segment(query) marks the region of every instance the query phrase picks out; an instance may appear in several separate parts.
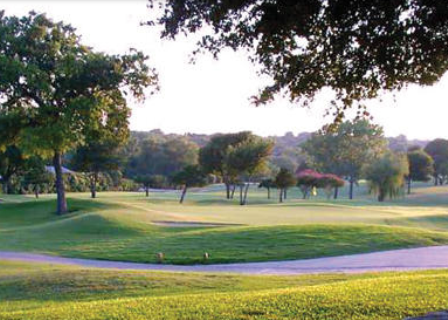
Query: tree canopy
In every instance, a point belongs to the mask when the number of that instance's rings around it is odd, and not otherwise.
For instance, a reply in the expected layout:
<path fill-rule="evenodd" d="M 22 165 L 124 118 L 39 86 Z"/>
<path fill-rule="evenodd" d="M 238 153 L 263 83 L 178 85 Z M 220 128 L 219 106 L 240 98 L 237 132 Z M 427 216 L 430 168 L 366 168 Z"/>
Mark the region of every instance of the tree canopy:
<path fill-rule="evenodd" d="M 408 194 L 412 193 L 411 192 L 411 185 L 412 181 L 429 181 L 431 176 L 434 171 L 434 162 L 431 156 L 423 150 L 419 148 L 419 149 L 412 150 L 407 153 L 407 155 L 409 166 L 409 175 L 407 176 L 408 188 Z"/>
<path fill-rule="evenodd" d="M 62 153 L 83 143 L 91 136 L 101 132 L 101 136 L 127 136 L 130 111 L 125 96 L 132 96 L 139 100 L 145 99 L 145 87 L 156 86 L 157 80 L 156 74 L 146 64 L 147 57 L 140 52 L 134 51 L 125 55 L 113 55 L 97 52 L 81 43 L 81 39 L 74 28 L 62 22 L 55 22 L 42 14 L 31 13 L 23 17 L 5 16 L 4 11 L 0 14 L 0 148 L 16 143 L 31 153 L 52 157 L 55 169 L 58 200 L 57 213 L 67 213 L 64 184 L 62 178 Z"/>
<path fill-rule="evenodd" d="M 425 148 L 425 152 L 429 154 L 432 158 L 434 162 L 434 170 L 433 172 L 435 185 L 439 184 L 443 184 L 446 179 L 448 175 L 448 140 L 444 139 L 435 139 L 429 143 Z"/>
<path fill-rule="evenodd" d="M 341 119 L 345 109 L 366 99 L 375 98 L 384 90 L 400 90 L 409 84 L 430 85 L 439 80 L 448 68 L 448 4 L 446 0 L 373 0 L 369 1 L 349 0 L 242 0 L 238 1 L 184 0 L 150 0 L 150 6 L 161 6 L 161 14 L 147 23 L 151 25 L 156 24 L 163 26 L 162 38 L 174 38 L 180 34 L 201 32 L 202 38 L 198 44 L 198 51 L 210 51 L 215 57 L 225 48 L 249 50 L 250 58 L 261 65 L 261 73 L 271 76 L 273 82 L 262 90 L 255 99 L 255 103 L 264 103 L 273 99 L 275 95 L 286 91 L 292 101 L 298 101 L 308 104 L 322 88 L 329 87 L 335 91 L 336 120 Z"/>
<path fill-rule="evenodd" d="M 368 166 L 366 172 L 366 177 L 369 181 L 370 191 L 378 195 L 378 201 L 383 202 L 387 197 L 394 198 L 400 195 L 405 182 L 405 178 L 409 173 L 409 165 L 406 156 L 402 154 L 396 154 L 389 152 Z"/>
<path fill-rule="evenodd" d="M 182 204 L 185 198 L 186 192 L 189 187 L 197 187 L 206 185 L 206 176 L 201 168 L 197 165 L 189 165 L 184 168 L 180 171 L 175 174 L 172 179 L 172 182 L 177 185 L 181 185 L 183 187 L 181 195 L 180 202 Z"/>
<path fill-rule="evenodd" d="M 132 177 L 139 175 L 163 175 L 167 177 L 187 166 L 196 164 L 198 161 L 198 146 L 194 143 L 183 137 L 174 138 L 170 137 L 163 138 L 157 137 L 149 137 L 138 144 L 139 150 L 132 155 L 126 168 L 126 174 Z"/>
<path fill-rule="evenodd" d="M 351 122 L 347 121 L 343 122 L 335 131 L 325 130 L 321 130 L 316 133 L 306 142 L 302 145 L 302 149 L 309 154 L 318 168 L 322 171 L 334 174 L 348 178 L 350 184 L 349 197 L 353 199 L 353 185 L 360 179 L 364 167 L 385 152 L 387 143 L 384 137 L 382 127 L 371 123 L 365 119 Z"/>
<path fill-rule="evenodd" d="M 90 181 L 91 197 L 96 199 L 96 186 L 98 181 L 99 173 L 118 170 L 123 163 L 124 159 L 119 152 L 119 143 L 116 141 L 100 141 L 99 142 L 95 141 L 90 142 L 77 148 L 71 159 L 71 166 L 74 170 L 86 173 L 88 176 Z"/>
<path fill-rule="evenodd" d="M 274 180 L 275 185 L 279 190 L 279 202 L 282 203 L 286 189 L 295 185 L 297 181 L 295 177 L 294 176 L 293 172 L 285 168 L 281 168 L 277 175 L 276 174 L 275 181 Z"/>
<path fill-rule="evenodd" d="M 247 131 L 242 132 L 225 134 L 218 134 L 212 137 L 208 143 L 204 147 L 200 149 L 199 156 L 199 162 L 201 166 L 206 173 L 219 175 L 222 178 L 226 186 L 226 193 L 227 199 L 230 199 L 230 185 L 234 183 L 236 179 L 237 173 L 231 170 L 227 163 L 228 155 L 231 148 L 236 146 L 251 138 L 252 133 Z"/>

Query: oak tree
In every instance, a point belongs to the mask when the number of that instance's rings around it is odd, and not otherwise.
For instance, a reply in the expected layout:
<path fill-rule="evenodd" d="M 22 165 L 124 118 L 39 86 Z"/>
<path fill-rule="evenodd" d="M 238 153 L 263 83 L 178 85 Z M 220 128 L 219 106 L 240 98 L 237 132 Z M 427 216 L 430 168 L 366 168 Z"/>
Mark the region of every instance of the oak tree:
<path fill-rule="evenodd" d="M 372 0 L 368 1 L 352 0 L 243 0 L 236 1 L 186 0 L 149 0 L 150 6 L 160 6 L 160 14 L 147 23 L 151 25 L 157 24 L 163 26 L 162 37 L 169 38 L 191 33 L 200 33 L 202 37 L 198 44 L 198 51 L 209 51 L 216 57 L 224 48 L 243 49 L 249 52 L 250 58 L 261 65 L 261 73 L 271 76 L 273 82 L 261 90 L 255 100 L 258 104 L 273 100 L 276 94 L 286 92 L 292 101 L 303 102 L 306 106 L 325 86 L 335 91 L 334 103 L 336 121 L 342 119 L 345 109 L 351 106 L 362 106 L 364 100 L 374 98 L 384 91 L 399 90 L 411 84 L 431 85 L 438 81 L 448 69 L 448 2 L 444 0 Z M 359 108 L 360 114 L 368 112 Z"/>
<path fill-rule="evenodd" d="M 141 53 L 134 50 L 125 55 L 110 55 L 95 51 L 81 42 L 81 38 L 73 27 L 62 22 L 55 22 L 44 15 L 32 12 L 23 17 L 7 16 L 0 11 L 0 147 L 16 143 L 30 152 L 52 158 L 56 176 L 57 204 L 58 215 L 68 211 L 62 174 L 62 156 L 64 152 L 83 144 L 88 136 L 95 132 L 106 131 L 116 136 L 127 133 L 127 122 L 130 112 L 126 98 L 132 96 L 139 100 L 145 99 L 145 87 L 156 86 L 157 80 L 156 74 L 146 64 L 147 57 Z"/>

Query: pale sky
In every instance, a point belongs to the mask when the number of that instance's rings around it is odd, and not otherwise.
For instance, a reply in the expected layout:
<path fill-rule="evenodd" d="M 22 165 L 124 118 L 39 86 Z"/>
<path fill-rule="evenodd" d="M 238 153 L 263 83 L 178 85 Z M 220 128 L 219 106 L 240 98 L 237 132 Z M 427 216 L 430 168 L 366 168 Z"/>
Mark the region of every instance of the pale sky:
<path fill-rule="evenodd" d="M 157 69 L 160 79 L 161 91 L 148 99 L 142 105 L 132 105 L 131 129 L 144 131 L 159 128 L 166 132 L 181 133 L 191 132 L 198 133 L 233 132 L 243 130 L 250 130 L 259 135 L 281 135 L 291 130 L 295 134 L 305 131 L 315 131 L 332 119 L 323 117 L 325 108 L 329 101 L 328 94 L 321 94 L 311 109 L 304 109 L 281 98 L 266 106 L 256 107 L 250 103 L 250 97 L 256 93 L 268 79 L 260 79 L 256 74 L 257 68 L 249 62 L 243 53 L 227 51 L 217 61 L 207 55 L 200 56 L 196 65 L 189 64 L 189 55 L 195 46 L 195 37 L 181 38 L 175 41 L 159 40 L 159 29 L 140 26 L 140 22 L 148 20 L 151 12 L 146 7 L 146 0 L 118 0 L 112 1 L 98 0 L 82 1 L 56 0 L 50 1 L 0 0 L 0 10 L 4 9 L 8 15 L 23 15 L 32 10 L 45 13 L 55 20 L 72 24 L 82 36 L 84 43 L 93 47 L 97 50 L 112 53 L 125 53 L 131 47 L 142 51 L 150 56 L 149 64 Z M 448 74 L 437 85 L 423 88 L 415 86 L 397 94 L 395 101 L 390 94 L 382 100 L 369 103 L 375 122 L 384 127 L 386 135 L 393 136 L 404 134 L 411 138 L 423 139 L 448 138 Z"/>

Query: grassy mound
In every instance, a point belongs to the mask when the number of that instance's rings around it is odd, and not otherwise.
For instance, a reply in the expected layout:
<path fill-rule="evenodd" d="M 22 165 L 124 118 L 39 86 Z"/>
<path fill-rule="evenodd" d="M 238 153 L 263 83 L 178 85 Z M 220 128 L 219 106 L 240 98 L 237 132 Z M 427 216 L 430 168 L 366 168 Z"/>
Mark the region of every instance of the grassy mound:
<path fill-rule="evenodd" d="M 35 203 L 8 204 L 0 214 L 0 234 L 0 250 L 46 252 L 65 256 L 141 262 L 156 262 L 155 253 L 165 252 L 167 263 L 180 264 L 202 263 L 203 252 L 211 254 L 208 263 L 221 263 L 301 259 L 386 250 L 400 248 L 448 244 L 448 233 L 408 227 L 361 224 L 331 224 L 254 226 L 196 227 L 177 228 L 157 226 L 151 223 L 152 213 L 130 206 L 76 199 L 70 204 L 78 210 L 64 217 L 56 217 L 51 210 L 53 205 L 52 201 L 43 201 Z"/>

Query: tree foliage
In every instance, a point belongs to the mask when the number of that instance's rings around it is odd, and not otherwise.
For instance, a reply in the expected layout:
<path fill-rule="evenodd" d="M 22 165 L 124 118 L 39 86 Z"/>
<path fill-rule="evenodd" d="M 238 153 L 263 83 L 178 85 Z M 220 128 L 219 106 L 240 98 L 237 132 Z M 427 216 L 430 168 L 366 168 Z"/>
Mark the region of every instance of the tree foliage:
<path fill-rule="evenodd" d="M 312 135 L 310 139 L 301 146 L 304 151 L 312 158 L 319 170 L 345 177 L 349 180 L 350 185 L 349 198 L 353 199 L 353 186 L 362 176 L 364 166 L 372 162 L 386 151 L 387 140 L 384 137 L 382 127 L 371 123 L 366 120 L 358 120 L 353 122 L 347 121 L 343 122 L 335 131 L 325 130 L 325 128 Z"/>
<path fill-rule="evenodd" d="M 1 147 L 15 143 L 35 154 L 39 154 L 52 157 L 55 169 L 58 200 L 58 214 L 67 212 L 64 184 L 62 178 L 62 153 L 84 143 L 88 137 L 101 131 L 101 136 L 126 136 L 128 132 L 128 119 L 130 112 L 126 102 L 126 96 L 132 96 L 139 100 L 143 100 L 145 96 L 144 88 L 156 85 L 157 79 L 154 73 L 146 64 L 147 57 L 141 53 L 134 51 L 126 55 L 109 55 L 97 52 L 81 43 L 80 37 L 72 26 L 59 22 L 55 22 L 42 14 L 31 13 L 21 18 L 5 16 L 4 12 L 0 12 L 0 141 Z"/>
<path fill-rule="evenodd" d="M 281 168 L 279 172 L 277 174 L 274 181 L 275 185 L 279 190 L 279 202 L 283 202 L 285 191 L 287 189 L 294 186 L 297 182 L 293 172 L 285 168 Z"/>
<path fill-rule="evenodd" d="M 369 181 L 370 191 L 378 195 L 378 201 L 383 202 L 387 197 L 392 198 L 397 198 L 402 192 L 405 180 L 405 176 L 409 175 L 409 164 L 405 155 L 401 154 L 396 154 L 389 152 L 384 155 L 383 157 L 369 165 L 366 171 L 366 177 Z"/>
<path fill-rule="evenodd" d="M 266 178 L 262 179 L 258 186 L 258 188 L 265 188 L 267 191 L 267 198 L 270 199 L 270 192 L 272 188 L 276 188 L 277 187 L 274 179 L 270 178 Z"/>
<path fill-rule="evenodd" d="M 151 188 L 160 189 L 167 185 L 167 180 L 165 176 L 161 175 L 151 175 L 145 174 L 147 175 L 139 175 L 134 178 L 135 182 L 142 184 L 144 186 L 146 195 L 148 198 L 149 194 L 149 189 Z"/>
<path fill-rule="evenodd" d="M 345 185 L 345 181 L 336 175 L 334 174 L 324 174 L 318 179 L 317 186 L 319 188 L 325 189 L 324 190 L 328 199 L 330 198 L 333 192 L 334 192 L 334 197 L 336 200 L 337 196 L 337 190 Z"/>
<path fill-rule="evenodd" d="M 33 187 L 32 188 L 37 199 L 42 189 L 52 181 L 52 178 L 50 174 L 47 170 L 45 166 L 45 162 L 39 157 L 32 157 L 27 160 L 27 168 L 24 175 L 22 184 L 29 187 Z"/>
<path fill-rule="evenodd" d="M 96 198 L 97 185 L 100 172 L 117 171 L 123 163 L 124 159 L 119 152 L 119 148 L 120 142 L 116 141 L 103 141 L 99 140 L 90 142 L 77 148 L 71 159 L 71 166 L 73 170 L 83 172 L 88 175 L 90 181 L 91 197 Z"/>
<path fill-rule="evenodd" d="M 19 175 L 23 174 L 26 169 L 26 158 L 22 151 L 15 145 L 9 145 L 2 151 L 0 151 L 0 180 L 3 186 L 4 193 L 12 193 L 11 178 L 15 175 Z"/>
<path fill-rule="evenodd" d="M 252 133 L 248 131 L 243 131 L 243 132 L 224 134 L 219 134 L 212 136 L 209 142 L 204 147 L 200 149 L 199 156 L 199 162 L 205 173 L 214 174 L 221 177 L 226 187 L 226 195 L 227 199 L 230 199 L 230 185 L 236 183 L 238 173 L 228 165 L 229 154 L 232 148 L 234 148 L 245 141 L 252 139 Z"/>
<path fill-rule="evenodd" d="M 236 180 L 235 182 L 240 185 L 240 204 L 244 206 L 247 202 L 248 189 L 253 178 L 259 173 L 266 169 L 266 162 L 272 151 L 273 146 L 272 142 L 251 134 L 252 135 L 247 136 L 247 139 L 236 145 L 228 147 L 228 151 L 226 156 L 224 159 L 224 165 Z"/>
<path fill-rule="evenodd" d="M 425 148 L 425 152 L 429 154 L 432 158 L 434 162 L 434 181 L 436 185 L 440 183 L 441 185 L 445 181 L 448 176 L 448 140 L 444 139 L 436 139 L 427 144 Z"/>
<path fill-rule="evenodd" d="M 151 137 L 142 141 L 138 145 L 139 150 L 132 155 L 126 168 L 126 174 L 131 177 L 134 177 L 138 175 L 162 175 L 168 177 L 175 172 L 180 171 L 183 167 L 196 164 L 198 160 L 198 148 L 196 144 L 185 138 L 180 137 L 176 138 L 163 138 Z"/>
<path fill-rule="evenodd" d="M 424 150 L 420 149 L 416 149 L 407 153 L 407 157 L 409 165 L 409 175 L 407 176 L 408 188 L 408 195 L 411 191 L 411 185 L 412 181 L 429 181 L 431 176 L 434 171 L 434 162 L 430 155 L 425 152 Z"/>
<path fill-rule="evenodd" d="M 248 49 L 251 59 L 261 64 L 261 72 L 272 77 L 273 83 L 263 89 L 256 98 L 257 104 L 272 100 L 275 95 L 286 90 L 293 101 L 301 101 L 307 105 L 322 88 L 331 87 L 335 92 L 336 119 L 341 119 L 344 109 L 360 101 L 376 97 L 383 90 L 399 90 L 409 84 L 430 85 L 439 80 L 448 68 L 448 3 L 444 0 L 395 0 L 391 1 L 375 0 L 370 1 L 348 0 L 301 0 L 295 1 L 273 0 L 212 1 L 208 0 L 149 0 L 151 5 L 160 5 L 162 14 L 147 23 L 163 25 L 162 37 L 175 38 L 178 34 L 201 32 L 202 38 L 198 45 L 198 51 L 209 51 L 216 57 L 223 48 Z"/>
<path fill-rule="evenodd" d="M 302 193 L 304 199 L 308 198 L 311 194 L 311 191 L 319 186 L 319 179 L 321 178 L 321 174 L 311 169 L 306 169 L 298 172 L 296 177 L 297 185 L 300 189 Z"/>
<path fill-rule="evenodd" d="M 178 172 L 173 176 L 172 181 L 174 184 L 179 185 L 183 187 L 180 200 L 180 203 L 183 203 L 188 187 L 197 187 L 206 185 L 207 179 L 206 181 L 206 176 L 201 168 L 197 165 L 191 165 L 184 168 L 184 169 Z"/>

